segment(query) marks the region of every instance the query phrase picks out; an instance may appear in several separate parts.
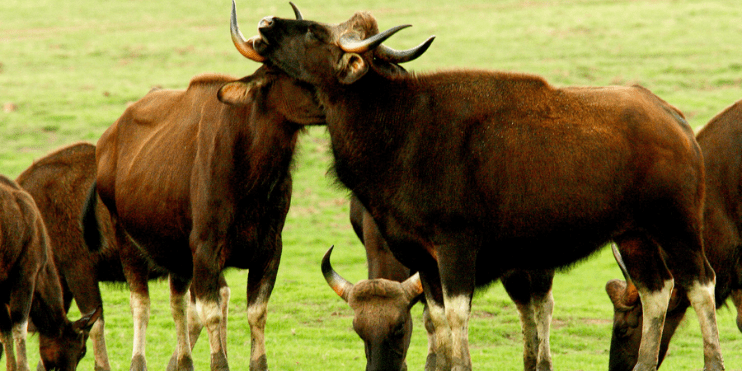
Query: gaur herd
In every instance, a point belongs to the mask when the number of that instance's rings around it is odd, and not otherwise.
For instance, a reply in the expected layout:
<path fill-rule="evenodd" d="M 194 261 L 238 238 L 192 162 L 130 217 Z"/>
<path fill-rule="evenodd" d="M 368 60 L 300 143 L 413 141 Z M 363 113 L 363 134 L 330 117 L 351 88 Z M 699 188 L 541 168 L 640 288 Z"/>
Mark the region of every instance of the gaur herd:
<path fill-rule="evenodd" d="M 145 339 L 150 307 L 148 280 L 168 276 L 177 343 L 167 370 L 194 370 L 191 350 L 204 327 L 208 334 L 212 370 L 227 370 L 227 305 L 231 294 L 222 272 L 229 267 L 247 269 L 247 316 L 251 335 L 250 370 L 268 370 L 265 331 L 268 302 L 276 280 L 282 249 L 282 232 L 292 196 L 291 163 L 304 126 L 325 124 L 330 136 L 334 176 L 350 193 L 350 222 L 366 250 L 369 279 L 352 284 L 331 267 L 331 247 L 318 265 L 329 286 L 354 310 L 353 328 L 365 343 L 366 370 L 405 370 L 412 329 L 411 308 L 420 301 L 429 342 L 425 370 L 473 370 L 467 339 L 474 290 L 500 279 L 521 315 L 524 370 L 553 370 L 548 336 L 553 308 L 552 285 L 555 270 L 575 264 L 609 244 L 625 277 L 605 284 L 614 309 L 609 370 L 656 370 L 662 363 L 673 335 L 691 305 L 696 313 L 703 340 L 704 370 L 724 370 L 715 311 L 731 297 L 738 314 L 737 326 L 742 329 L 742 100 L 716 115 L 696 136 L 680 111 L 643 87 L 554 87 L 538 75 L 465 69 L 411 74 L 401 64 L 419 58 L 433 43 L 432 37 L 410 50 L 396 50 L 381 44 L 407 25 L 380 32 L 374 17 L 359 11 L 344 23 L 328 24 L 306 20 L 292 3 L 295 19 L 265 17 L 258 23 L 258 35 L 246 39 L 238 28 L 234 1 L 230 26 L 233 43 L 244 57 L 262 64 L 255 73 L 240 79 L 212 74 L 195 76 L 185 90 L 153 90 L 127 108 L 94 145 L 80 142 L 58 150 L 35 162 L 14 181 L 0 176 L 0 356 L 6 357 L 6 370 L 30 370 L 25 340 L 29 331 L 39 333 L 39 370 L 74 370 L 86 352 L 86 340 L 90 337 L 97 370 L 111 370 L 105 344 L 103 307 L 99 282 L 126 282 L 130 290 L 134 330 L 131 370 L 146 370 Z M 84 317 L 72 323 L 66 316 L 73 298 Z"/>

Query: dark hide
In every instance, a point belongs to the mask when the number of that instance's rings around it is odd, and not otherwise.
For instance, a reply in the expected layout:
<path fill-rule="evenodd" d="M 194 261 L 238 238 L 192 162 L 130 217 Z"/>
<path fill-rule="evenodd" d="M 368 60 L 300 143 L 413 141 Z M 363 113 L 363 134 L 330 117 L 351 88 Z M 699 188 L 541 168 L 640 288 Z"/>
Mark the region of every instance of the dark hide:
<path fill-rule="evenodd" d="M 713 299 L 714 273 L 703 252 L 702 221 L 705 182 L 702 156 L 691 129 L 679 111 L 642 87 L 555 88 L 539 76 L 491 71 L 460 70 L 416 75 L 389 75 L 376 68 L 374 54 L 380 38 L 360 46 L 353 42 L 374 34 L 375 19 L 360 12 L 344 24 L 334 25 L 267 17 L 259 23 L 259 38 L 252 43 L 263 62 L 315 87 L 330 131 L 337 178 L 365 205 L 398 261 L 420 272 L 439 347 L 436 369 L 470 370 L 472 366 L 468 348 L 468 323 L 474 287 L 494 281 L 511 269 L 550 269 L 567 266 L 586 258 L 610 241 L 617 242 L 631 276 L 651 306 L 644 305 L 646 335 L 636 370 L 653 369 L 657 365 L 662 325 L 673 284 L 688 290 L 704 336 L 704 357 L 706 370 L 723 370 Z M 667 264 L 681 273 L 672 277 L 660 255 L 660 245 L 668 255 Z"/>
<path fill-rule="evenodd" d="M 67 319 L 62 296 L 62 290 L 53 259 L 49 238 L 40 213 L 32 197 L 10 179 L 0 175 L 0 336 L 5 352 L 7 370 L 29 370 L 26 354 L 26 329 L 30 319 L 39 335 L 40 356 L 42 365 L 48 370 L 74 371 L 86 351 L 86 342 L 91 325 L 101 316 L 101 307 L 96 308 L 88 315 L 73 323 Z"/>

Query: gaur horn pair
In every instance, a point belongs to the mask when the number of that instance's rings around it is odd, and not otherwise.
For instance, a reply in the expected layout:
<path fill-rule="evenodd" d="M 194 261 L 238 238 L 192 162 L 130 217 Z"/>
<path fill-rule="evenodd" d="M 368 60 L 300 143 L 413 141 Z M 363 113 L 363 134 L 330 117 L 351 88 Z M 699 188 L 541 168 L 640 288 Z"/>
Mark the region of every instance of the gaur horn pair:
<path fill-rule="evenodd" d="M 328 284 L 344 301 L 348 302 L 350 294 L 354 286 L 353 284 L 345 279 L 332 269 L 330 258 L 334 246 L 327 251 L 322 260 L 321 267 L 322 272 Z M 419 273 L 416 273 L 400 284 L 406 294 L 409 301 L 412 301 L 424 292 L 419 275 Z"/>
<path fill-rule="evenodd" d="M 400 25 L 373 36 L 360 40 L 355 36 L 351 34 L 346 34 L 339 38 L 338 44 L 343 51 L 350 53 L 362 53 L 373 49 L 376 57 L 382 60 L 393 63 L 404 63 L 415 59 L 424 53 L 431 44 L 436 36 L 432 36 L 416 47 L 406 50 L 399 51 L 380 44 L 402 29 L 409 27 L 411 25 Z M 232 0 L 232 8 L 230 26 L 232 40 L 238 50 L 241 54 L 247 58 L 257 62 L 262 62 L 266 59 L 258 53 L 254 48 L 254 42 L 260 39 L 260 36 L 254 36 L 249 39 L 245 39 L 239 29 L 236 18 L 236 6 L 234 0 Z M 297 7 L 292 3 L 290 3 L 294 11 L 296 20 L 303 20 L 303 16 Z M 264 18 L 260 23 L 269 22 Z"/>

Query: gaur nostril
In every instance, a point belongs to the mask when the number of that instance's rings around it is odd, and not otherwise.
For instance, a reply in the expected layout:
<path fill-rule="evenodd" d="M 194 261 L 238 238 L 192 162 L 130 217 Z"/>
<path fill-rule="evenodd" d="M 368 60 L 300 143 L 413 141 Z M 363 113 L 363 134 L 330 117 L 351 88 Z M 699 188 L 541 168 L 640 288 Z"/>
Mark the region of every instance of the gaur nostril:
<path fill-rule="evenodd" d="M 274 17 L 272 16 L 262 18 L 259 23 L 258 28 L 263 28 L 270 27 L 272 26 L 274 21 Z"/>

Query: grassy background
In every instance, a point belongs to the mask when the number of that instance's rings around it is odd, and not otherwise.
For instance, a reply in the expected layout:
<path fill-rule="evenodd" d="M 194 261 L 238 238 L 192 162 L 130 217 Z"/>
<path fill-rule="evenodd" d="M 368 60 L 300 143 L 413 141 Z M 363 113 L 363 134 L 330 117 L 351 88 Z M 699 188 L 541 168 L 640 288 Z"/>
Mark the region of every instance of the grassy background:
<path fill-rule="evenodd" d="M 305 0 L 297 3 L 307 18 L 327 22 L 343 22 L 356 10 L 371 10 L 383 29 L 406 22 L 414 25 L 387 42 L 398 49 L 414 46 L 432 33 L 438 36 L 428 53 L 406 67 L 416 71 L 433 71 L 459 67 L 515 70 L 540 74 L 557 86 L 580 85 L 642 84 L 685 112 L 692 124 L 698 129 L 715 114 L 742 97 L 742 53 L 739 42 L 742 32 L 742 8 L 727 0 L 641 0 L 467 1 L 465 5 L 443 0 L 412 1 L 372 0 Z M 237 54 L 228 35 L 229 0 L 184 1 L 3 0 L 0 4 L 0 171 L 14 178 L 34 160 L 56 148 L 81 140 L 94 142 L 122 112 L 128 103 L 141 97 L 152 87 L 185 88 L 192 76 L 205 72 L 221 72 L 239 77 L 251 73 L 258 66 Z M 302 137 L 296 163 L 294 199 L 284 233 L 284 253 L 276 287 L 270 301 L 267 334 L 269 364 L 273 370 L 357 370 L 365 367 L 363 345 L 352 330 L 350 309 L 324 284 L 318 265 L 327 247 L 335 243 L 334 267 L 353 282 L 366 277 L 365 255 L 349 225 L 347 195 L 325 175 L 329 163 L 328 138 L 324 128 L 314 128 Z M 603 288 L 608 279 L 621 277 L 607 250 L 555 278 L 555 305 L 551 345 L 557 370 L 594 370 L 607 368 L 612 309 Z M 471 352 L 475 368 L 482 370 L 513 370 L 522 369 L 520 325 L 515 308 L 499 284 L 476 295 L 470 329 Z M 114 370 L 128 369 L 132 335 L 127 289 L 106 284 L 104 294 L 109 353 Z M 152 284 L 153 305 L 148 336 L 148 360 L 151 370 L 163 370 L 175 345 L 166 282 Z M 245 300 L 246 271 L 230 270 L 226 276 L 232 288 L 229 347 L 230 366 L 235 370 L 249 369 L 249 337 Z M 663 370 L 693 370 L 702 369 L 702 341 L 692 310 L 673 342 Z M 266 15 L 293 16 L 287 1 L 239 1 L 238 16 L 245 36 L 251 36 L 259 19 Z M 733 311 L 726 308 L 718 312 L 722 346 L 728 370 L 742 370 L 742 337 L 735 327 Z M 410 370 L 422 370 L 427 346 L 419 308 L 415 308 L 416 328 L 408 358 Z M 194 351 L 198 369 L 208 369 L 208 344 L 202 338 Z M 91 352 L 79 369 L 92 370 Z M 35 342 L 29 349 L 34 365 L 38 357 Z"/>

